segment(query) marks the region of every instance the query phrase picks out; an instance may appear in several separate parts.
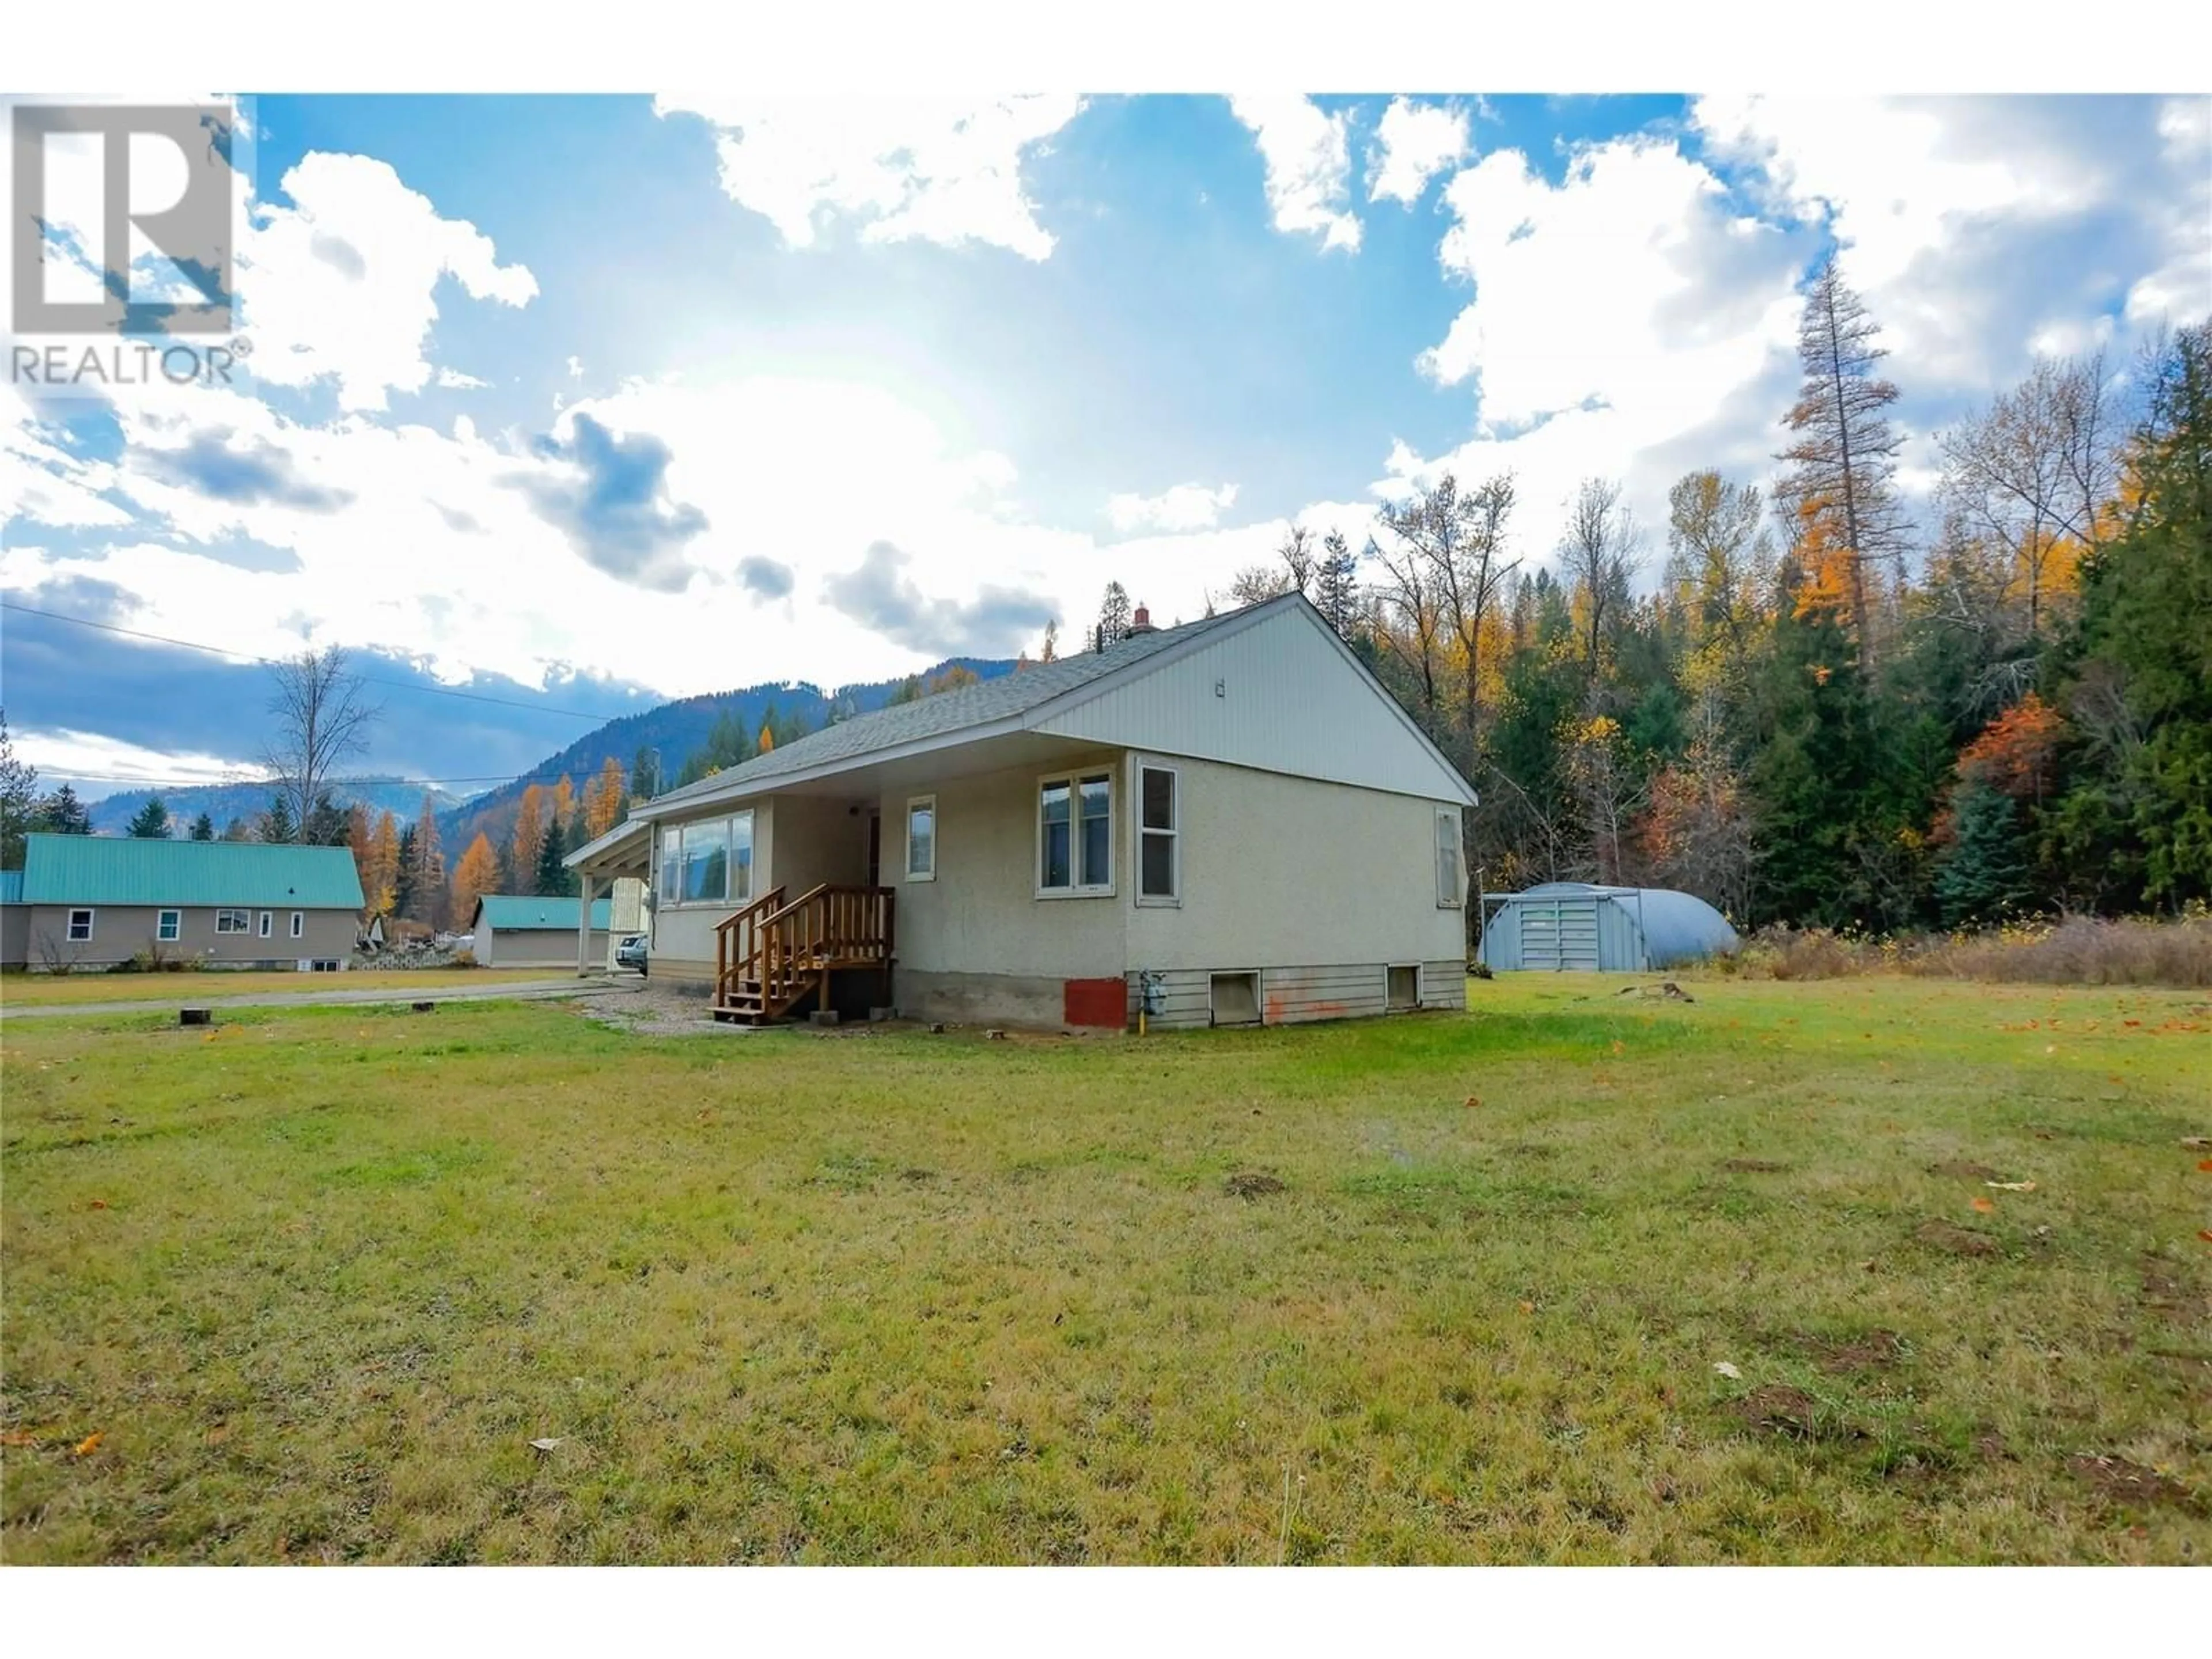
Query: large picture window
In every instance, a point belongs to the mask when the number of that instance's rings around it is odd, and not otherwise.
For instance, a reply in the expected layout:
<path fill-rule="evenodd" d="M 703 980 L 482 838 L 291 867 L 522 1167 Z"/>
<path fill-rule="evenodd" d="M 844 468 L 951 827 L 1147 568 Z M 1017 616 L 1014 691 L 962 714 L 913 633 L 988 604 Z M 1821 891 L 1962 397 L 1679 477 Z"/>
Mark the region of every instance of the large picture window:
<path fill-rule="evenodd" d="M 244 934 L 250 932 L 250 914 L 246 908 L 219 908 L 216 914 L 216 930 L 218 934 Z"/>
<path fill-rule="evenodd" d="M 744 903 L 751 897 L 753 813 L 746 811 L 729 817 L 664 827 L 661 831 L 661 861 L 659 897 L 665 903 Z"/>
<path fill-rule="evenodd" d="M 1040 783 L 1038 830 L 1038 884 L 1041 895 L 1108 894 L 1112 890 L 1111 775 L 1103 772 L 1044 779 Z"/>

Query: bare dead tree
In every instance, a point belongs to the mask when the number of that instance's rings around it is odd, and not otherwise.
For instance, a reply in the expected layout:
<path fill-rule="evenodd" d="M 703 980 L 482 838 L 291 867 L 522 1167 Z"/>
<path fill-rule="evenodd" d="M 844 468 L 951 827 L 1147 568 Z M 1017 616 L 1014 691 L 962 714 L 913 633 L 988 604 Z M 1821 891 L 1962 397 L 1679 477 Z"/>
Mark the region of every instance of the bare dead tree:
<path fill-rule="evenodd" d="M 1395 608 L 1412 618 L 1416 598 L 1428 612 L 1425 627 L 1413 629 L 1417 639 L 1425 633 L 1431 646 L 1447 643 L 1455 647 L 1462 679 L 1460 714 L 1465 757 L 1471 764 L 1480 744 L 1481 700 L 1480 684 L 1483 624 L 1518 561 L 1504 557 L 1506 531 L 1516 495 L 1510 474 L 1492 479 L 1465 494 L 1449 473 L 1431 487 L 1419 491 L 1402 505 L 1384 508 L 1381 520 L 1397 544 L 1391 554 L 1379 556 L 1391 580 L 1384 590 Z M 1433 689 L 1433 666 L 1424 679 Z M 1432 714 L 1440 697 L 1431 694 Z"/>
<path fill-rule="evenodd" d="M 366 701 L 362 682 L 350 670 L 346 652 L 333 645 L 320 651 L 307 650 L 273 665 L 277 689 L 268 707 L 276 723 L 276 735 L 264 748 L 263 758 L 291 813 L 295 840 L 304 840 L 316 800 L 328 786 L 336 767 L 367 750 L 368 732 L 382 709 Z"/>
<path fill-rule="evenodd" d="M 1571 579 L 1575 600 L 1585 612 L 1578 630 L 1589 668 L 1594 675 L 1600 666 L 1603 647 L 1611 625 L 1615 625 L 1629 607 L 1632 578 L 1642 559 L 1643 539 L 1630 510 L 1621 502 L 1622 488 L 1616 481 L 1587 478 L 1569 505 L 1568 524 L 1559 550 L 1563 564 Z"/>
<path fill-rule="evenodd" d="M 1278 556 L 1282 561 L 1289 585 L 1279 591 L 1295 591 L 1310 597 L 1320 559 L 1311 532 L 1304 527 L 1293 525 L 1278 550 Z"/>
<path fill-rule="evenodd" d="M 1853 626 L 1863 659 L 1873 662 L 1877 629 L 1873 607 L 1892 570 L 1901 569 L 1908 537 L 1893 482 L 1899 443 L 1885 411 L 1900 396 L 1897 387 L 1873 373 L 1886 350 L 1873 343 L 1879 330 L 1858 297 L 1843 281 L 1832 255 L 1814 278 L 1801 323 L 1799 349 L 1804 379 L 1799 399 L 1784 420 L 1798 439 L 1777 457 L 1790 465 L 1777 488 L 1781 501 L 1799 520 L 1834 520 L 1827 539 L 1844 558 Z"/>
<path fill-rule="evenodd" d="M 2007 548 L 2017 559 L 2025 589 L 2025 634 L 2030 642 L 2039 639 L 2055 587 L 2064 588 L 2054 565 L 2069 543 L 2079 556 L 2094 553 L 2100 540 L 2100 513 L 2117 492 L 2118 454 L 2101 355 L 2069 362 L 2041 360 L 2021 384 L 1942 434 L 1945 465 L 1942 492 L 1946 504 Z"/>

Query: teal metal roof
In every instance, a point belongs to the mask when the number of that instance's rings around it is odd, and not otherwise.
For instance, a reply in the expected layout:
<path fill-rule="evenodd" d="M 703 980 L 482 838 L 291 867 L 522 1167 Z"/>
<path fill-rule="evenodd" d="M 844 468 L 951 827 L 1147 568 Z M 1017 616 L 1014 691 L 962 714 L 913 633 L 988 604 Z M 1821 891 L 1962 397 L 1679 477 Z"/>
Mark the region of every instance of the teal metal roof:
<path fill-rule="evenodd" d="M 496 930 L 555 930 L 575 933 L 580 928 L 580 898 L 488 895 L 481 896 L 471 927 L 488 921 Z M 611 899 L 605 898 L 593 901 L 591 924 L 594 930 L 605 931 L 611 927 Z"/>
<path fill-rule="evenodd" d="M 22 876 L 21 871 L 0 871 L 0 904 L 21 903 Z"/>
<path fill-rule="evenodd" d="M 185 907 L 228 905 L 360 911 L 364 902 L 355 861 L 349 848 L 35 834 L 27 836 L 20 902 L 30 904 L 111 905 Z"/>

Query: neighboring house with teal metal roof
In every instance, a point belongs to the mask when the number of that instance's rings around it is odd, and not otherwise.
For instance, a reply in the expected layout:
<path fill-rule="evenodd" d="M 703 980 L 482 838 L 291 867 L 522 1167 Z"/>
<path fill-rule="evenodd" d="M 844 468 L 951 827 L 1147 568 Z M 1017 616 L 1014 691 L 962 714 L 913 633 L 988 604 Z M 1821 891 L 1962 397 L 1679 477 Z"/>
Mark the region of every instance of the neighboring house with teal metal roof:
<path fill-rule="evenodd" d="M 580 933 L 583 919 L 579 897 L 489 895 L 480 896 L 471 919 L 472 953 L 479 966 L 558 968 L 575 971 L 580 960 Z M 611 900 L 601 897 L 591 905 L 588 961 L 603 965 L 609 961 Z"/>
<path fill-rule="evenodd" d="M 0 884 L 0 965 L 50 971 L 111 967 L 140 954 L 198 960 L 211 967 L 342 969 L 352 952 L 363 901 L 357 870 L 348 848 L 33 834 L 26 838 L 25 866 Z"/>

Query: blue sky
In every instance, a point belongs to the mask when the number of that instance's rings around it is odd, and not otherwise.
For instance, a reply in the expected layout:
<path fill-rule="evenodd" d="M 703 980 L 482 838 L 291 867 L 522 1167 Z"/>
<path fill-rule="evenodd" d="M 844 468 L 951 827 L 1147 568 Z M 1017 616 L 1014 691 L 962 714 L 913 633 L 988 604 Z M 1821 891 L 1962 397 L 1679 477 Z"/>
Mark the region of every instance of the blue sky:
<path fill-rule="evenodd" d="M 448 779 L 510 774 L 572 737 L 592 714 L 769 678 L 874 679 L 950 654 L 1033 649 L 1048 617 L 1078 632 L 1114 578 L 1168 620 L 1193 615 L 1297 522 L 1364 539 L 1378 505 L 1444 469 L 1520 481 L 1519 550 L 1548 558 L 1564 495 L 1585 475 L 1621 478 L 1662 555 L 1666 485 L 1695 465 L 1764 480 L 1793 384 L 1796 284 L 1832 247 L 1888 331 L 1911 491 L 1928 490 L 1940 427 L 2046 353 L 2105 347 L 2118 369 L 2146 331 L 2212 311 L 2212 100 L 2157 98 L 1765 100 L 1385 97 L 811 100 L 258 97 L 239 283 L 257 379 L 246 391 L 150 392 L 88 406 L 0 389 L 0 582 L 9 602 L 259 657 L 331 641 L 377 653 L 391 695 L 372 766 Z M 0 613 L 0 675 L 18 749 L 54 776 L 189 781 L 250 765 L 264 734 L 258 669 L 15 611 Z M 559 714 L 414 694 L 409 684 L 469 688 Z"/>

